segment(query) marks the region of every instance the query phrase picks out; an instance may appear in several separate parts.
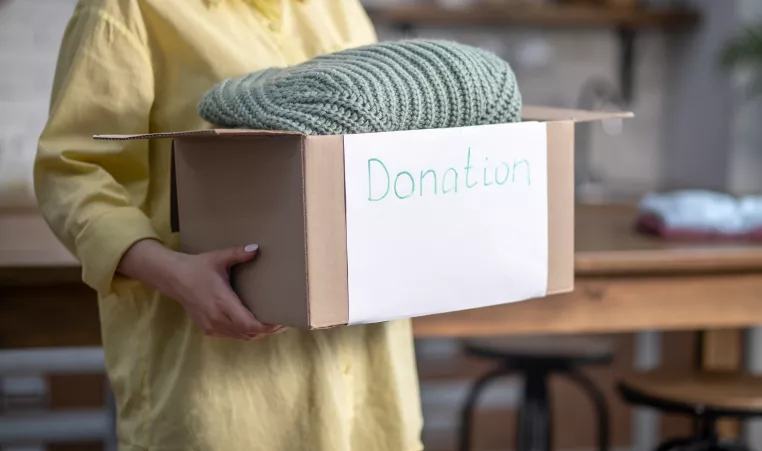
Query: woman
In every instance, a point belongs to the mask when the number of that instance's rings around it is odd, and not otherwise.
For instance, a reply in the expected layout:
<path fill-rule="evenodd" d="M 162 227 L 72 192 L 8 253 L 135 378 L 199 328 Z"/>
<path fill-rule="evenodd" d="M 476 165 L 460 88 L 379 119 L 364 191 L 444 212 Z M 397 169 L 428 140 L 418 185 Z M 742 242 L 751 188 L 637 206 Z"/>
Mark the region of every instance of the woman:
<path fill-rule="evenodd" d="M 226 271 L 231 265 L 255 258 L 256 245 L 197 255 L 176 253 L 177 237 L 170 232 L 169 213 L 170 142 L 166 141 L 94 141 L 91 136 L 103 133 L 142 133 L 195 129 L 207 126 L 196 115 L 196 104 L 204 92 L 223 79 L 272 66 L 291 65 L 323 53 L 373 42 L 375 35 L 357 0 L 81 0 L 65 33 L 54 83 L 49 121 L 40 139 L 34 177 L 39 204 L 53 230 L 83 264 L 83 280 L 98 292 L 107 368 L 118 401 L 120 451 L 190 451 L 319 450 L 402 451 L 421 449 L 419 439 L 421 420 L 409 321 L 308 332 L 262 325 L 245 309 L 230 288 Z"/>

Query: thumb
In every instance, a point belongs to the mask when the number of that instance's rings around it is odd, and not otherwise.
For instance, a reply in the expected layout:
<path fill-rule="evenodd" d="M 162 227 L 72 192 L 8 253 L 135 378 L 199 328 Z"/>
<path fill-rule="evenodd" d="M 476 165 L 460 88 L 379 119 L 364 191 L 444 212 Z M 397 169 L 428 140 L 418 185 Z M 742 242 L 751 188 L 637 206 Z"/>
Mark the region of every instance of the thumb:
<path fill-rule="evenodd" d="M 237 264 L 247 262 L 253 259 L 258 252 L 258 244 L 250 244 L 244 247 L 233 247 L 216 251 L 214 253 L 214 260 L 219 264 L 227 268 L 229 268 Z"/>

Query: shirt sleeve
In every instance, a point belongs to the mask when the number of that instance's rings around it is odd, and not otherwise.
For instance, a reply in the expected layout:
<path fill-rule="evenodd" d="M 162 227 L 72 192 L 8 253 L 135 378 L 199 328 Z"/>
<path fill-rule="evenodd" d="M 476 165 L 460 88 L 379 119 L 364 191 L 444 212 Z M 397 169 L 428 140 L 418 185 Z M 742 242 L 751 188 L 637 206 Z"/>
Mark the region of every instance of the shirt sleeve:
<path fill-rule="evenodd" d="M 127 27 L 103 11 L 89 7 L 79 7 L 75 12 L 64 34 L 54 81 L 48 122 L 40 137 L 35 164 L 35 190 L 39 205 L 49 225 L 63 243 L 81 261 L 83 281 L 103 295 L 110 293 L 117 266 L 123 254 L 138 240 L 159 238 L 144 210 L 149 184 L 150 169 L 147 141 L 96 141 L 91 137 L 95 134 L 119 133 L 128 134 L 148 132 L 154 93 L 153 71 L 148 47 Z"/>

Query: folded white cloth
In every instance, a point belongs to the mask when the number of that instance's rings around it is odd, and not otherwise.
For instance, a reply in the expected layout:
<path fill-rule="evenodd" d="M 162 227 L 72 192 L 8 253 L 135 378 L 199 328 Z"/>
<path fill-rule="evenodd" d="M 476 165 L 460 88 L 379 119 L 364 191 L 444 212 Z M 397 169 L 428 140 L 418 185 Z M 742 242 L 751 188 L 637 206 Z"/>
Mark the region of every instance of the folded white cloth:
<path fill-rule="evenodd" d="M 645 196 L 640 203 L 640 213 L 645 214 L 650 214 L 659 218 L 665 228 L 671 230 L 687 230 L 712 232 L 724 235 L 743 235 L 762 229 L 762 196 L 749 196 L 738 198 L 725 194 L 702 190 L 686 190 L 663 194 L 652 193 Z"/>

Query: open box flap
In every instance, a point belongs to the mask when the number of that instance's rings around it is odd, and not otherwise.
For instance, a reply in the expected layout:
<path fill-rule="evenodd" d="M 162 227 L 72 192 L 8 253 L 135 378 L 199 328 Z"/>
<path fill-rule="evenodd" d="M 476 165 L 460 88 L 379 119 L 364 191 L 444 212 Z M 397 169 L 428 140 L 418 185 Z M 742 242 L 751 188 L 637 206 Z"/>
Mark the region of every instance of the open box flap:
<path fill-rule="evenodd" d="M 141 134 L 137 134 L 117 135 L 119 134 L 94 135 L 93 138 L 99 140 L 129 140 L 152 139 L 185 137 L 226 136 L 250 136 L 255 135 L 264 136 L 287 135 L 301 135 L 300 133 L 287 131 L 260 130 L 238 129 L 202 129 L 202 130 Z"/>
<path fill-rule="evenodd" d="M 527 121 L 562 121 L 585 122 L 595 121 L 618 118 L 630 118 L 635 115 L 631 112 L 621 111 L 617 112 L 611 111 L 591 111 L 537 106 L 525 105 L 522 109 L 522 120 Z"/>
<path fill-rule="evenodd" d="M 562 121 L 585 122 L 619 118 L 630 118 L 634 116 L 632 112 L 589 111 L 526 105 L 522 109 L 522 121 Z M 185 137 L 232 136 L 266 136 L 289 135 L 301 135 L 300 133 L 288 131 L 268 130 L 233 129 L 202 129 L 202 130 L 141 134 L 110 134 L 96 135 L 92 138 L 99 140 L 131 140 Z"/>

